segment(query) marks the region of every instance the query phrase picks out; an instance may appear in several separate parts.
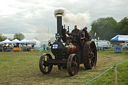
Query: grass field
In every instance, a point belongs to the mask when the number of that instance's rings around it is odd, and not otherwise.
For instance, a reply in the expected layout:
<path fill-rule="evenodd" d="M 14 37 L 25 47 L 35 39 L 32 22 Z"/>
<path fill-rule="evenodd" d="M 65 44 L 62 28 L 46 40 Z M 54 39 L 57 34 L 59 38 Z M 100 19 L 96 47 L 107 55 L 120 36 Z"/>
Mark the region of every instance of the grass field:
<path fill-rule="evenodd" d="M 128 51 L 126 51 L 122 53 L 115 53 L 112 51 L 102 51 L 98 52 L 98 59 L 96 68 L 91 70 L 86 70 L 83 65 L 83 64 L 80 65 L 80 69 L 78 74 L 75 76 L 70 77 L 66 69 L 59 70 L 58 71 L 57 66 L 54 66 L 50 74 L 45 75 L 40 72 L 38 64 L 39 63 L 39 59 L 42 53 L 44 52 L 0 52 L 0 85 L 82 85 L 93 78 L 97 76 L 115 64 L 121 63 L 122 62 L 126 60 L 128 60 Z M 114 85 L 114 69 L 112 69 L 97 79 L 87 85 Z M 128 62 L 127 62 L 123 64 L 122 64 L 117 67 L 118 79 L 118 85 L 128 85 Z"/>

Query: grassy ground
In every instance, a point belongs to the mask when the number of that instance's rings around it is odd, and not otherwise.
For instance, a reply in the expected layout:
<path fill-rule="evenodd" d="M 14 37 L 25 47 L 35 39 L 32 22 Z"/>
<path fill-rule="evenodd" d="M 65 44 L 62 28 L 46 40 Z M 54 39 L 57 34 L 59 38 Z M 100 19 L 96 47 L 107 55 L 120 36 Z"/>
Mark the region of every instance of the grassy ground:
<path fill-rule="evenodd" d="M 76 76 L 70 77 L 65 69 L 59 70 L 58 71 L 57 66 L 54 66 L 50 74 L 46 75 L 42 74 L 40 71 L 38 66 L 39 60 L 40 57 L 43 52 L 5 52 L 0 52 L 0 85 L 81 85 L 93 78 L 100 74 L 115 64 L 117 64 L 126 60 L 128 60 L 128 52 L 119 53 L 115 53 L 112 51 L 106 51 L 102 52 L 98 52 L 98 59 L 96 68 L 91 70 L 85 70 L 84 66 L 81 64 L 79 72 Z M 90 85 L 113 85 L 114 83 L 114 73 L 113 69 L 108 72 L 94 81 L 89 84 Z M 118 66 L 117 68 L 118 72 L 118 85 L 127 85 L 128 83 L 128 62 Z"/>

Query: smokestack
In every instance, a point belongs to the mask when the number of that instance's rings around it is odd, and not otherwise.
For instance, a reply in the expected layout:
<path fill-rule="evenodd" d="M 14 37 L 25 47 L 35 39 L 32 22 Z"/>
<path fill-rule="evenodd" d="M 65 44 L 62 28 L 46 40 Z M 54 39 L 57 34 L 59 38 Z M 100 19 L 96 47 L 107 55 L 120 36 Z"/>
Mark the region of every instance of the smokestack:
<path fill-rule="evenodd" d="M 56 14 L 57 20 L 57 32 L 61 37 L 62 33 L 62 14 Z"/>
<path fill-rule="evenodd" d="M 56 9 L 54 12 L 54 14 L 57 19 L 57 33 L 60 35 L 58 36 L 62 36 L 62 17 L 64 14 L 64 10 L 62 9 Z"/>

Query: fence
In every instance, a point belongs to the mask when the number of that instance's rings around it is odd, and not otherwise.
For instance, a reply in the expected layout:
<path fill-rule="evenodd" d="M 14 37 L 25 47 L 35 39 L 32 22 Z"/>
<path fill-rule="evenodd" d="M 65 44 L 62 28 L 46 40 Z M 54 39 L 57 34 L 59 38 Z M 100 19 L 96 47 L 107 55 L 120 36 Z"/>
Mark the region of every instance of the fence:
<path fill-rule="evenodd" d="M 125 61 L 111 67 L 99 75 L 95 77 L 89 81 L 82 85 L 86 85 L 90 83 L 96 79 L 104 74 L 113 68 L 115 69 L 115 85 L 117 85 L 117 66 L 118 66 L 126 62 L 128 62 L 128 60 Z"/>

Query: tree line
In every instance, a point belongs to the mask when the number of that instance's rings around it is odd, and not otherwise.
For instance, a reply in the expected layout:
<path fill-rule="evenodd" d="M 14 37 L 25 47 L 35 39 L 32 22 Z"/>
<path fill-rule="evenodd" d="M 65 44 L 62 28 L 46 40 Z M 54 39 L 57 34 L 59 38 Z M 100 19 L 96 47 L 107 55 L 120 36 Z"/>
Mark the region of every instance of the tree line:
<path fill-rule="evenodd" d="M 15 33 L 13 37 L 14 38 L 9 40 L 13 40 L 16 39 L 21 40 L 25 38 L 25 36 L 21 33 Z M 8 38 L 5 36 L 4 36 L 0 33 L 0 41 L 4 41 L 6 39 Z"/>
<path fill-rule="evenodd" d="M 98 39 L 99 36 L 99 39 L 104 40 L 109 40 L 115 36 L 118 35 L 128 35 L 128 17 L 123 18 L 122 20 L 118 22 L 112 17 L 109 17 L 105 18 L 100 18 L 92 22 L 91 27 L 90 33 L 91 33 L 92 38 Z"/>

